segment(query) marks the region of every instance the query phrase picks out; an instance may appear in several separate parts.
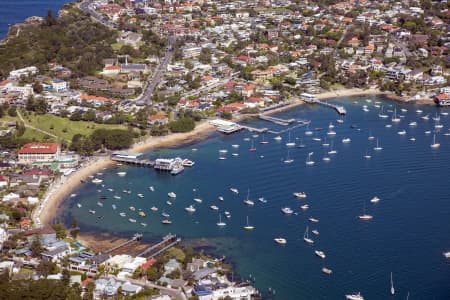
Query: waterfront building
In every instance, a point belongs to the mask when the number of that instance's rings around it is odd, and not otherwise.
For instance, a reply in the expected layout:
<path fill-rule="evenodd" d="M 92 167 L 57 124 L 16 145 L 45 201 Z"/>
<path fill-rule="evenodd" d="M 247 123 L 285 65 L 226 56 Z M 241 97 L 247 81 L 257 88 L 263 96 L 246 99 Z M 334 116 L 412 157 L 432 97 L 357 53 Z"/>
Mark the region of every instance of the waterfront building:
<path fill-rule="evenodd" d="M 18 156 L 19 164 L 31 165 L 36 162 L 51 165 L 51 163 L 59 158 L 61 154 L 61 148 L 60 144 L 54 143 L 28 143 L 23 146 L 19 151 Z"/>

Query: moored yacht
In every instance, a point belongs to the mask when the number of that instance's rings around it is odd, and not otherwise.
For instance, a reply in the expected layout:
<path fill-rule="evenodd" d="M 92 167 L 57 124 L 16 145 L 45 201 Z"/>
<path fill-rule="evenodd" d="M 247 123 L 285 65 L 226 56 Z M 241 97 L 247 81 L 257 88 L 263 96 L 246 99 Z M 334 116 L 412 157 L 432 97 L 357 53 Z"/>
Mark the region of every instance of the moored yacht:
<path fill-rule="evenodd" d="M 281 210 L 285 215 L 289 215 L 293 214 L 293 210 L 289 207 L 285 207 L 281 208 Z"/>
<path fill-rule="evenodd" d="M 346 299 L 349 300 L 364 300 L 364 299 L 360 292 L 352 294 L 349 294 L 345 295 Z"/>
<path fill-rule="evenodd" d="M 319 257 L 323 259 L 325 259 L 326 256 L 324 252 L 319 250 L 315 250 L 315 254 Z"/>
<path fill-rule="evenodd" d="M 307 197 L 306 193 L 304 192 L 294 192 L 293 195 L 298 198 L 302 199 Z"/>
<path fill-rule="evenodd" d="M 169 192 L 168 195 L 170 198 L 176 198 L 176 194 L 173 192 Z"/>
<path fill-rule="evenodd" d="M 278 237 L 280 238 L 275 238 L 274 241 L 279 244 L 281 245 L 285 245 L 287 242 L 288 241 L 284 238 Z"/>
<path fill-rule="evenodd" d="M 372 203 L 378 203 L 381 199 L 379 197 L 375 196 L 369 201 Z"/>
<path fill-rule="evenodd" d="M 307 226 L 305 231 L 304 236 L 303 238 L 305 242 L 309 244 L 313 244 L 315 242 L 310 238 L 309 237 L 309 227 Z"/>
<path fill-rule="evenodd" d="M 186 206 L 185 210 L 190 213 L 194 213 L 196 210 L 193 205 L 191 205 L 187 207 Z"/>
<path fill-rule="evenodd" d="M 328 268 L 324 267 L 322 268 L 322 272 L 328 275 L 331 275 L 332 274 L 332 270 Z"/>
<path fill-rule="evenodd" d="M 437 143 L 436 140 L 436 135 L 433 135 L 433 143 L 429 146 L 434 149 L 437 148 L 439 148 L 440 147 L 440 143 Z"/>
<path fill-rule="evenodd" d="M 230 188 L 230 191 L 236 194 L 240 193 L 239 192 L 237 188 Z"/>

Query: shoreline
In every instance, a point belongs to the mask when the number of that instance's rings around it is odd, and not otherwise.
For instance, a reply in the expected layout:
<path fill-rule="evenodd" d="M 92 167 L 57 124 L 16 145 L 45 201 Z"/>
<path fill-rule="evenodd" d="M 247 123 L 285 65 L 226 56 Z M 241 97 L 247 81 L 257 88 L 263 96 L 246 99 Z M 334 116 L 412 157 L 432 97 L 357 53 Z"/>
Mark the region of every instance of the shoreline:
<path fill-rule="evenodd" d="M 87 162 L 83 163 L 80 168 L 68 176 L 63 175 L 52 183 L 49 188 L 41 203 L 32 214 L 32 219 L 36 225 L 40 226 L 49 225 L 57 213 L 63 201 L 87 178 L 92 175 L 117 164 L 107 156 L 104 157 L 90 157 Z M 172 146 L 177 146 L 186 144 L 206 138 L 210 133 L 214 132 L 215 128 L 206 121 L 197 125 L 194 130 L 186 133 L 175 133 L 167 136 L 155 137 L 151 137 L 145 141 L 136 143 L 125 151 L 134 152 L 141 152 L 149 150 Z"/>
<path fill-rule="evenodd" d="M 60 207 L 63 202 L 81 183 L 81 181 L 96 173 L 115 165 L 116 163 L 108 157 L 99 157 L 89 158 L 87 164 L 81 166 L 78 170 L 66 177 L 62 175 L 59 179 L 52 183 L 39 207 L 37 207 L 33 213 L 33 221 L 40 226 L 50 224 L 53 219 L 57 214 Z M 193 131 L 185 133 L 175 133 L 167 136 L 155 137 L 151 137 L 144 141 L 138 142 L 134 144 L 125 151 L 139 153 L 154 149 L 167 147 L 184 145 L 207 138 L 211 133 L 215 131 L 215 127 L 205 121 L 196 126 Z M 415 103 L 423 105 L 428 103 L 421 103 L 408 101 L 389 92 L 384 92 L 377 89 L 341 89 L 317 94 L 317 99 L 322 100 L 345 97 L 368 96 L 383 96 L 390 100 L 406 103 Z M 99 244 L 111 244 L 106 240 L 99 242 L 93 242 L 88 232 L 85 236 L 81 231 L 79 235 L 84 246 L 99 249 Z M 266 114 L 273 114 L 296 108 L 305 104 L 302 100 L 297 99 L 288 105 L 263 113 Z M 252 115 L 238 115 L 233 121 L 238 122 L 254 116 Z"/>

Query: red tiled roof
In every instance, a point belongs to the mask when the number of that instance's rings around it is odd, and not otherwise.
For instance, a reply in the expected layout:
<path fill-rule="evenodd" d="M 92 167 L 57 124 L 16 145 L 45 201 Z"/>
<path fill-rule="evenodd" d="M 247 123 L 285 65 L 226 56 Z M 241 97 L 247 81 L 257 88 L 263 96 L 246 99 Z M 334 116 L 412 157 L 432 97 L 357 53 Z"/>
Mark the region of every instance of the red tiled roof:
<path fill-rule="evenodd" d="M 26 144 L 20 149 L 19 154 L 55 154 L 60 146 L 60 145 L 56 143 L 30 143 Z"/>
<path fill-rule="evenodd" d="M 153 265 L 156 261 L 156 259 L 152 258 L 150 259 L 145 263 L 141 266 L 142 270 L 145 271 L 153 266 Z"/>

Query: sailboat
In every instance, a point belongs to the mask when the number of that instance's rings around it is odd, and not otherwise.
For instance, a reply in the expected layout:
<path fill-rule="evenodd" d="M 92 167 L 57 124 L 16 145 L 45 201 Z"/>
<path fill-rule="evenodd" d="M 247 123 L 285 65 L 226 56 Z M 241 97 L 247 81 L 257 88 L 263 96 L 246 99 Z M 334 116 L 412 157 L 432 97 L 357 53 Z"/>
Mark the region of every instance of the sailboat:
<path fill-rule="evenodd" d="M 290 159 L 290 152 L 288 149 L 287 154 L 287 156 L 285 160 L 283 160 L 283 163 L 288 164 L 292 163 L 294 161 L 291 157 Z"/>
<path fill-rule="evenodd" d="M 251 146 L 249 150 L 251 152 L 255 152 L 256 150 L 255 146 L 254 145 L 254 141 L 252 138 L 251 145 Z"/>
<path fill-rule="evenodd" d="M 377 139 L 376 147 L 372 148 L 376 151 L 379 151 L 383 149 L 379 144 L 379 140 Z"/>
<path fill-rule="evenodd" d="M 300 144 L 297 145 L 297 148 L 304 148 L 305 146 L 303 143 L 302 139 L 300 139 Z"/>
<path fill-rule="evenodd" d="M 313 155 L 313 152 L 310 152 L 308 155 L 306 162 L 306 165 L 308 166 L 312 166 L 316 163 L 315 162 L 311 160 L 311 155 Z"/>
<path fill-rule="evenodd" d="M 396 112 L 396 107 L 394 110 L 394 114 L 391 120 L 393 123 L 397 123 L 401 121 L 401 119 L 397 117 Z"/>
<path fill-rule="evenodd" d="M 365 202 L 364 200 L 364 205 L 363 214 L 358 216 L 359 219 L 362 220 L 369 220 L 373 219 L 373 216 L 366 213 L 366 207 Z"/>
<path fill-rule="evenodd" d="M 305 231 L 304 236 L 303 238 L 305 242 L 309 244 L 313 244 L 314 242 L 313 240 L 309 238 L 309 227 L 307 226 Z"/>
<path fill-rule="evenodd" d="M 310 129 L 309 131 L 309 125 L 308 123 L 305 133 L 306 136 L 310 136 L 314 134 L 313 133 Z"/>
<path fill-rule="evenodd" d="M 219 222 L 215 224 L 218 225 L 216 226 L 222 227 L 226 226 L 226 223 L 224 222 L 222 222 L 221 218 L 221 214 L 219 214 Z"/>
<path fill-rule="evenodd" d="M 392 272 L 391 272 L 390 276 L 391 284 L 390 291 L 391 295 L 394 295 L 395 293 L 395 291 L 393 283 Z"/>
<path fill-rule="evenodd" d="M 293 143 L 291 140 L 291 132 L 289 132 L 288 135 L 288 142 L 286 144 L 287 147 L 294 147 L 296 145 L 294 141 Z"/>
<path fill-rule="evenodd" d="M 379 118 L 384 118 L 382 119 L 388 118 L 388 115 L 384 114 L 383 111 L 383 107 L 382 105 L 380 113 L 378 114 Z"/>
<path fill-rule="evenodd" d="M 248 217 L 247 215 L 246 220 L 246 226 L 244 226 L 244 229 L 250 231 L 255 229 L 255 227 L 249 224 Z"/>
<path fill-rule="evenodd" d="M 331 154 L 329 155 L 333 154 L 337 154 L 337 151 L 333 149 L 333 141 L 331 144 L 330 151 L 328 151 L 328 154 Z"/>
<path fill-rule="evenodd" d="M 248 190 L 247 197 L 244 201 L 245 204 L 249 206 L 253 206 L 254 205 L 254 201 L 250 200 L 249 195 L 249 188 Z"/>
<path fill-rule="evenodd" d="M 262 140 L 258 143 L 263 144 L 269 144 L 269 143 L 266 139 L 265 141 L 265 136 L 263 133 Z"/>
<path fill-rule="evenodd" d="M 364 156 L 365 159 L 371 159 L 371 156 L 368 152 L 368 150 L 366 150 L 366 154 Z"/>
<path fill-rule="evenodd" d="M 433 138 L 433 142 L 430 146 L 430 147 L 436 149 L 434 148 L 438 148 L 440 147 L 440 143 L 437 143 L 436 140 L 436 136 L 434 133 Z"/>

